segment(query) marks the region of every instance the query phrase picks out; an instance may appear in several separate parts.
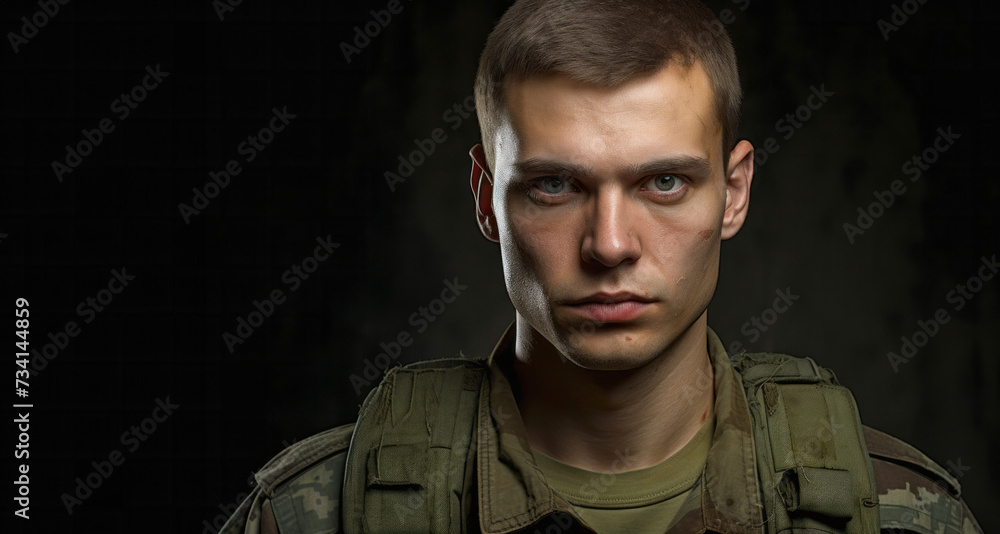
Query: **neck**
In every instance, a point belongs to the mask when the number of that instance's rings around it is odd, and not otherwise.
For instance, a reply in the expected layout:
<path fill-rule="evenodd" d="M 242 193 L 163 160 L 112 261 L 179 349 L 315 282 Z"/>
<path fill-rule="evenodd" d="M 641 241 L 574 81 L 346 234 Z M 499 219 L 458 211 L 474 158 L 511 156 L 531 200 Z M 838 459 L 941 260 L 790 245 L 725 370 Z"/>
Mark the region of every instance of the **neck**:
<path fill-rule="evenodd" d="M 714 386 L 712 365 L 707 349 L 707 312 L 674 340 L 666 350 L 649 363 L 639 368 L 622 371 L 596 371 L 582 368 L 565 359 L 549 342 L 518 316 L 515 370 L 521 386 L 519 405 L 530 445 L 535 449 L 564 463 L 595 472 L 619 472 L 636 470 L 655 465 L 670 457 L 687 444 L 714 409 Z"/>

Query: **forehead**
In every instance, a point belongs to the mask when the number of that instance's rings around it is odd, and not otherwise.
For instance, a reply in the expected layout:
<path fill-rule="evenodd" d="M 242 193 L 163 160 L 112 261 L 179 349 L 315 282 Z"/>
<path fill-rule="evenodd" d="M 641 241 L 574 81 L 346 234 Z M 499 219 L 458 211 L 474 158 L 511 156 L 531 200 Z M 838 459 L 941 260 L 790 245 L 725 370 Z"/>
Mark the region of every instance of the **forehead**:
<path fill-rule="evenodd" d="M 578 82 L 561 73 L 547 74 L 510 82 L 507 88 L 507 102 L 509 125 L 517 139 L 518 153 L 513 159 L 520 160 L 538 157 L 569 160 L 599 168 L 617 164 L 630 165 L 646 159 L 680 154 L 704 158 L 714 163 L 721 150 L 721 124 L 714 109 L 714 101 L 710 78 L 698 62 L 686 66 L 674 62 L 652 74 L 630 80 L 615 88 Z"/>

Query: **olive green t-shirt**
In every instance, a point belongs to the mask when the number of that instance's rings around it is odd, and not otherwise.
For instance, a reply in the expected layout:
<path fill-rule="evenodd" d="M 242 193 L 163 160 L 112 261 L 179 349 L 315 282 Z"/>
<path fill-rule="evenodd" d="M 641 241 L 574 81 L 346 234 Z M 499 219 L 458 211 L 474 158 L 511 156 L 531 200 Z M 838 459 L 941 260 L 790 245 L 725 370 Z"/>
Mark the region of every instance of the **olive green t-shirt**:
<path fill-rule="evenodd" d="M 582 469 L 563 463 L 535 450 L 535 458 L 550 486 L 572 504 L 578 515 L 599 534 L 624 532 L 640 534 L 663 534 L 674 519 L 683 503 L 700 476 L 706 463 L 715 427 L 714 413 L 699 429 L 691 440 L 679 451 L 661 463 L 647 468 L 631 471 L 627 470 L 627 455 L 619 455 L 624 472 L 598 473 Z"/>

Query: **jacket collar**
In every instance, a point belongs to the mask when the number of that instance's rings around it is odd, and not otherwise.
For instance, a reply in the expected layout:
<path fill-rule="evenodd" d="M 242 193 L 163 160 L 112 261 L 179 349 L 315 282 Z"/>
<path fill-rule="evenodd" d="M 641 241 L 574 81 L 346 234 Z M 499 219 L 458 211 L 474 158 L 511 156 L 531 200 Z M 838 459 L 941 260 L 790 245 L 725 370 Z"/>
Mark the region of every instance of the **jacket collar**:
<path fill-rule="evenodd" d="M 478 446 L 477 457 L 477 484 L 480 527 L 485 534 L 506 534 L 524 529 L 553 514 L 569 514 L 577 518 L 572 506 L 549 486 L 535 461 L 508 376 L 513 376 L 515 328 L 511 323 L 488 359 L 488 379 L 483 382 L 477 419 Z M 714 384 L 716 427 L 705 470 L 690 498 L 699 500 L 690 504 L 702 513 L 683 514 L 677 527 L 685 531 L 748 534 L 763 533 L 762 511 L 750 414 L 740 376 L 733 368 L 721 339 L 709 328 L 707 342 L 714 369 L 714 381 L 705 380 L 700 387 Z"/>

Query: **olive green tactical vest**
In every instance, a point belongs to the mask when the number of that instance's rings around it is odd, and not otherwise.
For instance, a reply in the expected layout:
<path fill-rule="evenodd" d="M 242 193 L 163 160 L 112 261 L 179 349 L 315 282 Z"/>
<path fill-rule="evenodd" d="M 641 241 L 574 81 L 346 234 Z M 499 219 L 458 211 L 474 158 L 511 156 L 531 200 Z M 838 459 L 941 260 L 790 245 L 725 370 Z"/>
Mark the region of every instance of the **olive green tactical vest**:
<path fill-rule="evenodd" d="M 475 494 L 476 422 L 478 412 L 484 409 L 487 365 L 484 360 L 435 360 L 390 370 L 378 388 L 371 392 L 363 404 L 346 461 L 341 509 L 342 531 L 348 534 L 393 532 L 460 533 L 469 517 L 475 517 L 475 504 L 468 497 Z M 831 371 L 818 367 L 812 359 L 772 354 L 742 354 L 733 359 L 733 368 L 741 375 L 753 422 L 757 468 L 764 508 L 762 520 L 768 533 L 879 533 L 878 492 L 857 409 L 851 392 L 839 384 Z"/>

